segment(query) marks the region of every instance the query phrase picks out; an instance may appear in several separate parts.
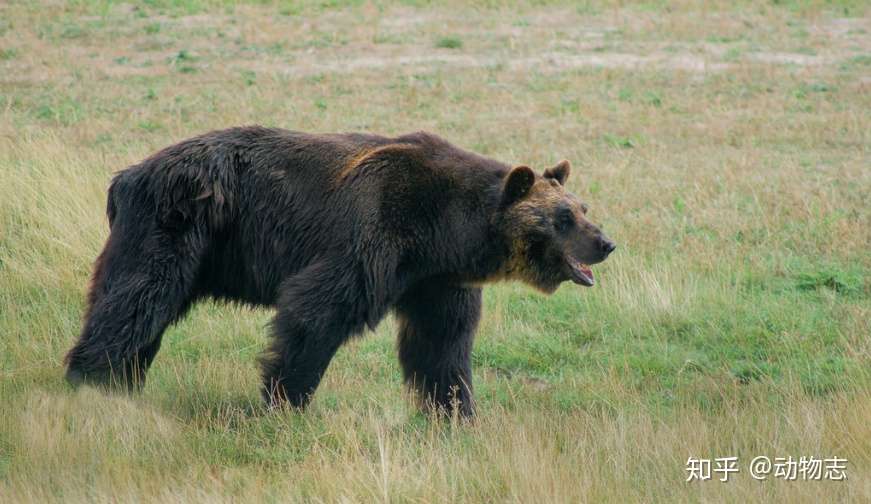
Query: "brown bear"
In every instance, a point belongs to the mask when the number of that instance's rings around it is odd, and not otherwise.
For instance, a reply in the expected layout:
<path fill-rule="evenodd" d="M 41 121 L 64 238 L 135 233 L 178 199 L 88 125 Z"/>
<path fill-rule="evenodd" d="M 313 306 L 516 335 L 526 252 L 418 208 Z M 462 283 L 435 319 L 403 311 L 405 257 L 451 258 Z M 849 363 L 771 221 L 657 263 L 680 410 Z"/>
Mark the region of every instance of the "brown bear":
<path fill-rule="evenodd" d="M 138 389 L 159 348 L 164 329 L 185 314 L 194 301 L 209 297 L 277 308 L 271 346 L 262 360 L 264 398 L 271 405 L 305 406 L 338 348 L 353 335 L 375 327 L 391 309 L 399 321 L 398 352 L 406 383 L 418 391 L 424 405 L 440 411 L 473 414 L 470 355 L 481 308 L 481 286 L 491 281 L 519 279 L 549 294 L 566 280 L 590 287 L 595 282 L 589 266 L 605 259 L 616 245 L 584 217 L 588 207 L 564 188 L 571 167 L 566 160 L 538 175 L 526 165 L 513 167 L 460 149 L 432 134 L 419 132 L 393 138 L 364 134 L 309 134 L 265 127 L 243 127 L 208 133 L 167 148 L 115 175 L 108 192 L 109 238 L 95 265 L 83 330 L 67 357 L 67 380 Z"/>

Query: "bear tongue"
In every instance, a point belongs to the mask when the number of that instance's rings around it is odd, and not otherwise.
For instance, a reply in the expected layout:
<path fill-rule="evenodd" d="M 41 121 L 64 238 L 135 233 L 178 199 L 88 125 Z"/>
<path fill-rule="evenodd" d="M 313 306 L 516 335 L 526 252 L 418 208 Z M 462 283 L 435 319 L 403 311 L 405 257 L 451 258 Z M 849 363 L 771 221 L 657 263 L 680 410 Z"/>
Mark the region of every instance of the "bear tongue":
<path fill-rule="evenodd" d="M 572 261 L 570 264 L 572 272 L 572 281 L 577 284 L 587 286 L 589 287 L 595 284 L 594 276 L 589 266 L 581 263 Z"/>

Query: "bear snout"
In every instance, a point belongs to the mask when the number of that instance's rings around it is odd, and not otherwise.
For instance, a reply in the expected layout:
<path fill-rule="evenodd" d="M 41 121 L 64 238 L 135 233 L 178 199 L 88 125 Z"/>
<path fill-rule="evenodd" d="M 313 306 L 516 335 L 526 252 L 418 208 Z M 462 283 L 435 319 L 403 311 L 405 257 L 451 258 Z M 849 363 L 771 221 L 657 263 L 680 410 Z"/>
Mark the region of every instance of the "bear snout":
<path fill-rule="evenodd" d="M 613 241 L 604 236 L 600 236 L 598 240 L 599 242 L 599 247 L 603 256 L 603 260 L 615 250 L 617 246 Z"/>

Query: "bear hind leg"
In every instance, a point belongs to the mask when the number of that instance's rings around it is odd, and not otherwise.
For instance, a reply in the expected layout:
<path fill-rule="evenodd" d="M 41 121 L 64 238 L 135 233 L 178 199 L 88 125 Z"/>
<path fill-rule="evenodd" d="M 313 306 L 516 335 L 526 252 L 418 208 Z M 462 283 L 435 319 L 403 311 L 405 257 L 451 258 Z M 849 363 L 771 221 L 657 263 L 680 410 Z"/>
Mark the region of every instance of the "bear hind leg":
<path fill-rule="evenodd" d="M 144 384 L 145 376 L 159 349 L 164 330 L 187 311 L 192 301 L 192 294 L 199 255 L 192 239 L 170 238 L 159 231 L 141 240 L 116 240 L 111 236 L 97 264 L 89 298 L 91 302 L 79 340 L 66 356 L 67 370 L 66 379 L 75 386 L 85 383 L 129 390 L 139 390 Z"/>

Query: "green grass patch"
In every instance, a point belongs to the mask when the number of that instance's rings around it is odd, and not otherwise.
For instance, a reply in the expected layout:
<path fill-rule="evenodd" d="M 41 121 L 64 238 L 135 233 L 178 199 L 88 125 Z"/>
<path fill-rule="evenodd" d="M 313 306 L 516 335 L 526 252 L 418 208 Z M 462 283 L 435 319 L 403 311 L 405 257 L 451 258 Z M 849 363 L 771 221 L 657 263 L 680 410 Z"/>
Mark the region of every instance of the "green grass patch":
<path fill-rule="evenodd" d="M 455 49 L 459 49 L 463 47 L 463 43 L 462 39 L 456 36 L 446 36 L 440 38 L 436 40 L 435 45 L 438 48 Z"/>

